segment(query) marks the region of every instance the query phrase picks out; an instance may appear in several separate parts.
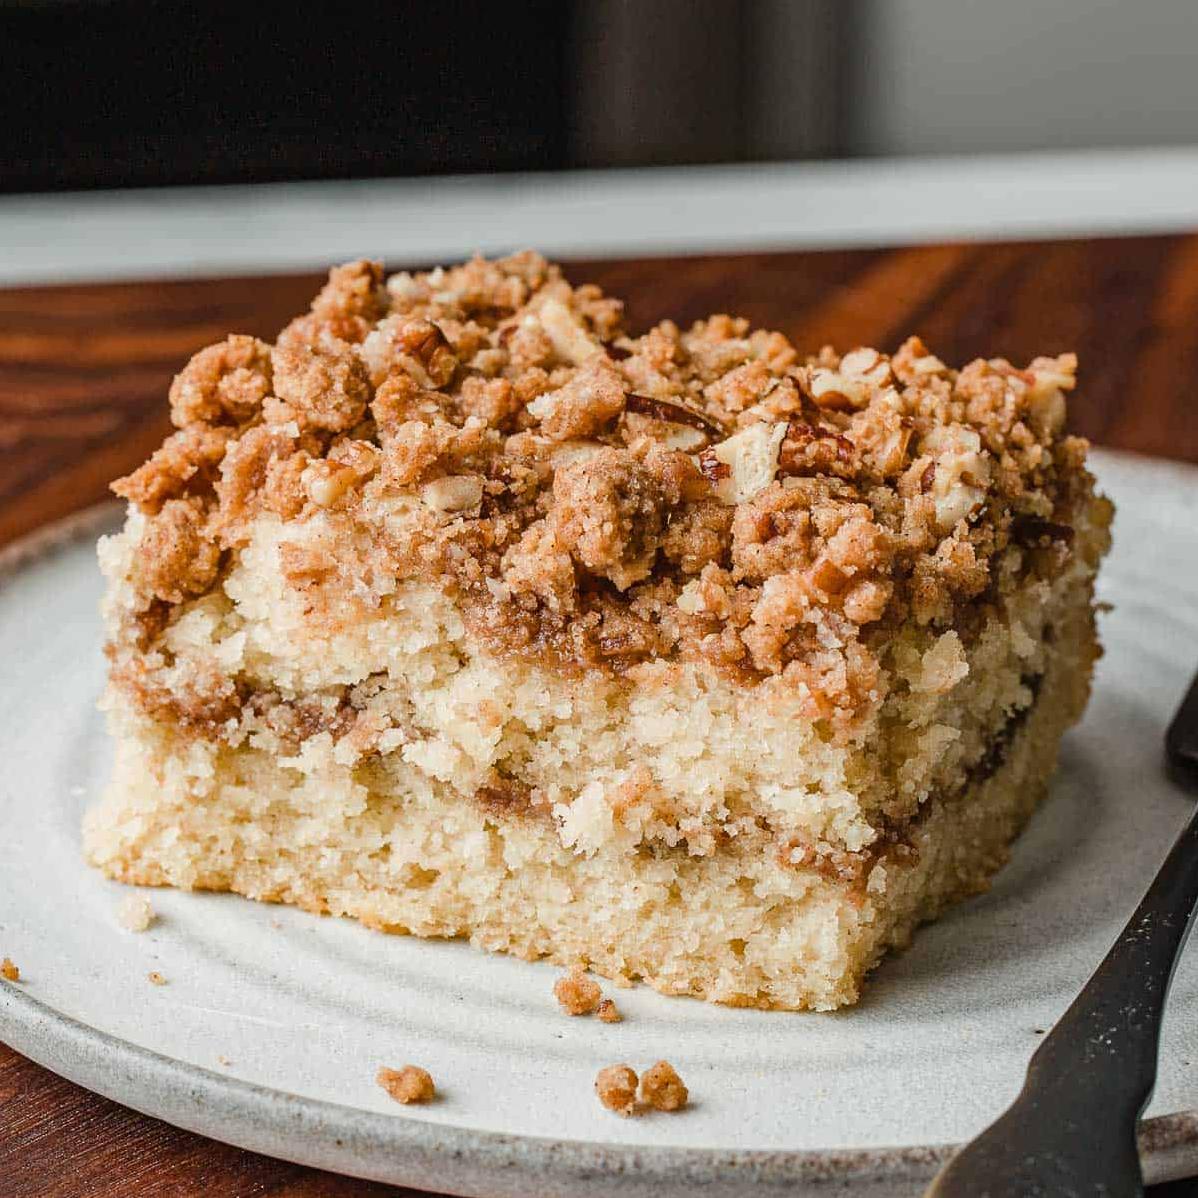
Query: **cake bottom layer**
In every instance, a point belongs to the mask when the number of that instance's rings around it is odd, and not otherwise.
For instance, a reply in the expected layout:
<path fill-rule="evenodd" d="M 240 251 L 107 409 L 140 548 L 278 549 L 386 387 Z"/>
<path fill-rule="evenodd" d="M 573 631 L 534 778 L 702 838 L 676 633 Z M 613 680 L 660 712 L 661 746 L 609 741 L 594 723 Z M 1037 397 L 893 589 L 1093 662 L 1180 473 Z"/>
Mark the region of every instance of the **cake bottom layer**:
<path fill-rule="evenodd" d="M 952 796 L 933 796 L 894 841 L 839 875 L 788 864 L 767 834 L 737 839 L 709 857 L 689 857 L 683 850 L 609 847 L 587 857 L 566 850 L 549 820 L 493 812 L 464 797 L 399 796 L 371 790 L 367 782 L 298 786 L 297 772 L 254 750 L 228 750 L 205 760 L 205 777 L 197 780 L 191 743 L 164 727 L 131 715 L 121 716 L 115 780 L 85 821 L 85 855 L 108 875 L 123 882 L 225 891 L 360 920 L 382 930 L 428 937 L 466 937 L 477 947 L 568 964 L 583 963 L 609 978 L 644 981 L 664 993 L 692 995 L 727 1004 L 792 1009 L 830 1009 L 856 1001 L 863 978 L 889 948 L 904 945 L 919 924 L 936 916 L 949 903 L 984 890 L 1042 795 L 1055 764 L 1059 738 L 1084 709 L 1096 645 L 1089 611 L 1055 645 L 1033 706 L 1008 725 L 986 763 Z"/>

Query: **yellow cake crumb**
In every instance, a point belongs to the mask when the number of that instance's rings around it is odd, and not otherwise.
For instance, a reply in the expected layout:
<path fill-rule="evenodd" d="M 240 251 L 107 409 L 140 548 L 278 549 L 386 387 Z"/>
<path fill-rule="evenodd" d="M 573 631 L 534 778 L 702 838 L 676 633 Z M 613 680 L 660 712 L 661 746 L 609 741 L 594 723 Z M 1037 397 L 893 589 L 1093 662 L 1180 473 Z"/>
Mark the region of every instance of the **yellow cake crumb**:
<path fill-rule="evenodd" d="M 144 932 L 152 925 L 156 917 L 156 912 L 148 900 L 142 896 L 134 894 L 124 897 L 117 908 L 117 920 L 121 927 L 132 932 Z"/>
<path fill-rule="evenodd" d="M 20 980 L 20 971 L 18 967 L 10 958 L 6 956 L 0 962 L 0 978 L 10 982 L 16 982 Z"/>
<path fill-rule="evenodd" d="M 167 979 L 160 971 L 152 971 L 147 974 L 148 979 L 153 985 L 160 986 L 167 984 Z"/>

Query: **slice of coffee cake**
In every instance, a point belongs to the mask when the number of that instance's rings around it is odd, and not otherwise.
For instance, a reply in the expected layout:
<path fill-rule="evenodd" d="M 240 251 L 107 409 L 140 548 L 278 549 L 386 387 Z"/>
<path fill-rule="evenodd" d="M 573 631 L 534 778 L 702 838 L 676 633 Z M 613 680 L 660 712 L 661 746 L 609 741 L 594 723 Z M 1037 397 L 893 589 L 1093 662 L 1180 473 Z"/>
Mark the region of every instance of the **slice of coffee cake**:
<path fill-rule="evenodd" d="M 951 901 L 983 889 L 1046 786 L 1062 731 L 1082 713 L 1096 652 L 1091 584 L 1108 540 L 1110 505 L 1094 493 L 1083 442 L 1063 433 L 1073 357 L 948 367 L 913 337 L 891 358 L 867 348 L 803 358 L 784 336 L 727 316 L 626 336 L 619 303 L 530 254 L 388 279 L 369 261 L 343 266 L 273 346 L 237 335 L 194 356 L 170 389 L 175 432 L 145 465 L 113 486 L 131 505 L 125 531 L 100 543 L 111 674 L 105 705 L 118 746 L 114 780 L 86 823 L 86 854 L 110 876 L 131 882 L 235 891 L 421 936 L 462 936 L 481 947 L 554 960 L 729 1004 L 827 1009 L 856 1000 L 865 971 Z"/>

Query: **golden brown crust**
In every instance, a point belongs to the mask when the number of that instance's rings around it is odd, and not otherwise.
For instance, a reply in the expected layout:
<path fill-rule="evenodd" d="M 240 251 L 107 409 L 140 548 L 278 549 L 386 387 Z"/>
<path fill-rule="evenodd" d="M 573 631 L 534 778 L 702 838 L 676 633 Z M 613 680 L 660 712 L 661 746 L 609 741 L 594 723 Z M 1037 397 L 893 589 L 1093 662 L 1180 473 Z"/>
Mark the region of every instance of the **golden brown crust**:
<path fill-rule="evenodd" d="M 14 983 L 20 981 L 20 971 L 18 966 L 7 956 L 0 960 L 0 978 L 8 982 Z"/>
<path fill-rule="evenodd" d="M 412 496 L 412 531 L 400 544 L 377 536 L 378 567 L 401 576 L 436 577 L 459 598 L 467 621 L 500 651 L 551 658 L 562 667 L 627 671 L 648 658 L 703 659 L 754 678 L 776 675 L 809 693 L 812 712 L 843 721 L 878 700 L 887 641 L 900 624 L 967 630 L 980 612 L 1029 573 L 1057 570 L 1072 551 L 1067 539 L 1028 537 L 1034 521 L 1066 528 L 1091 491 L 1082 442 L 1064 435 L 1065 393 L 1074 386 L 1074 356 L 1035 359 L 1025 370 L 995 359 L 952 370 L 912 337 L 892 357 L 866 348 L 801 357 L 785 337 L 721 314 L 682 330 L 667 320 L 636 339 L 623 335 L 620 303 L 589 286 L 573 288 L 541 256 L 528 253 L 386 280 L 370 261 L 337 268 L 307 314 L 288 325 L 274 348 L 237 336 L 197 354 L 172 387 L 172 415 L 182 427 L 145 466 L 114 486 L 156 520 L 146 548 L 164 554 L 164 565 L 145 567 L 147 601 L 178 603 L 216 581 L 219 547 L 237 549 L 264 511 L 295 522 L 333 508 L 350 523 L 370 520 L 371 504 Z"/>

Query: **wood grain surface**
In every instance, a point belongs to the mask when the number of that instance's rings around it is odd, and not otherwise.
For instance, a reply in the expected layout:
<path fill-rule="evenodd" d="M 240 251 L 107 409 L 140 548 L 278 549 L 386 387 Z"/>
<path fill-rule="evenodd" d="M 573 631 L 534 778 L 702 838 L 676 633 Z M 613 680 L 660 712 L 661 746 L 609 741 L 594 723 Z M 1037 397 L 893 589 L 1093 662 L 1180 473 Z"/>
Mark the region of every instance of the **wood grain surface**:
<path fill-rule="evenodd" d="M 1038 354 L 1076 350 L 1081 360 L 1081 387 L 1071 405 L 1072 426 L 1099 444 L 1198 462 L 1198 235 L 1144 238 L 921 247 L 882 251 L 818 252 L 573 263 L 567 270 L 574 281 L 592 280 L 627 300 L 634 331 L 668 315 L 680 323 L 721 310 L 782 330 L 805 352 L 830 342 L 844 348 L 867 343 L 889 350 L 915 331 L 945 360 L 956 364 L 975 356 L 1004 356 L 1020 363 Z M 321 279 L 309 275 L 0 290 L 0 544 L 105 497 L 108 481 L 142 461 L 167 430 L 165 395 L 172 375 L 193 351 L 235 330 L 269 338 L 314 295 Z M 217 1144 L 134 1113 L 57 1078 L 0 1044 L 0 1195 L 19 1197 L 204 1195 L 218 1198 L 400 1195 L 411 1192 L 339 1178 Z M 1155 1198 L 1193 1193 L 1194 1182 L 1155 1190 Z"/>

